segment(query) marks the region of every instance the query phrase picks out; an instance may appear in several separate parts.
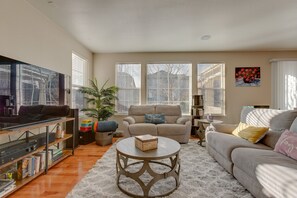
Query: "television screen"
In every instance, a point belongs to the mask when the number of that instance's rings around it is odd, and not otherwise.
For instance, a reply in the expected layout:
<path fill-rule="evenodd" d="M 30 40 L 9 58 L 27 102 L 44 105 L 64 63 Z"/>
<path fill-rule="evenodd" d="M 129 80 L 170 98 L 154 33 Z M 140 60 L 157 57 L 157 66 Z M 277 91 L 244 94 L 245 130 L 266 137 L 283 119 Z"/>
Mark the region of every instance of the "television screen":
<path fill-rule="evenodd" d="M 70 77 L 64 74 L 34 65 L 10 58 L 2 56 L 0 56 L 0 130 L 10 126 L 15 126 L 18 124 L 25 124 L 29 122 L 41 121 L 43 118 L 34 117 L 31 119 L 13 120 L 17 117 L 20 106 L 47 105 L 64 105 L 68 96 L 65 90 L 70 87 Z"/>

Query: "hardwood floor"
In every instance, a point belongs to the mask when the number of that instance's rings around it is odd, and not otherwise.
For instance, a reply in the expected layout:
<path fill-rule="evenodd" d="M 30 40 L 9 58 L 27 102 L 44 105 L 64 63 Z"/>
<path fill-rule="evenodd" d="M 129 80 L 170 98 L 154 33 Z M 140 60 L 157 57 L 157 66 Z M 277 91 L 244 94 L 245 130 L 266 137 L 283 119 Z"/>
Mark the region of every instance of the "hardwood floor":
<path fill-rule="evenodd" d="M 49 170 L 47 175 L 42 175 L 37 178 L 21 188 L 21 189 L 9 196 L 11 198 L 30 198 L 39 197 L 61 198 L 66 196 L 68 192 L 72 189 L 77 182 L 81 180 L 84 175 L 91 169 L 97 160 L 101 158 L 104 153 L 108 150 L 111 145 L 101 147 L 101 146 L 96 145 L 94 141 L 93 143 L 86 145 L 80 145 L 75 151 L 75 155 L 67 158 Z M 116 141 L 115 137 L 112 141 Z"/>

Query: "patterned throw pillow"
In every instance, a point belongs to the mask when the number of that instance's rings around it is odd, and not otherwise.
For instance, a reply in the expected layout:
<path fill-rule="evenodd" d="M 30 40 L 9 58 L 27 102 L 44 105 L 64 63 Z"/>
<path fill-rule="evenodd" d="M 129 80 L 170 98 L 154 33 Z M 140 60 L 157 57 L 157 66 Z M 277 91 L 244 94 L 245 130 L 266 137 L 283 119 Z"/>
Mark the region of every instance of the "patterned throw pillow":
<path fill-rule="evenodd" d="M 165 123 L 165 116 L 162 114 L 145 114 L 145 123 L 147 123 L 160 124 Z"/>
<path fill-rule="evenodd" d="M 283 154 L 292 158 L 296 160 L 297 160 L 297 134 L 296 132 L 288 131 L 290 130 L 285 130 L 282 134 L 277 142 L 275 147 L 274 150 L 275 151 L 279 153 Z"/>
<path fill-rule="evenodd" d="M 236 129 L 231 133 L 234 135 L 240 137 L 247 140 L 252 143 L 256 143 L 260 141 L 265 135 L 267 133 L 268 129 L 267 127 L 257 127 L 240 122 L 240 123 Z"/>

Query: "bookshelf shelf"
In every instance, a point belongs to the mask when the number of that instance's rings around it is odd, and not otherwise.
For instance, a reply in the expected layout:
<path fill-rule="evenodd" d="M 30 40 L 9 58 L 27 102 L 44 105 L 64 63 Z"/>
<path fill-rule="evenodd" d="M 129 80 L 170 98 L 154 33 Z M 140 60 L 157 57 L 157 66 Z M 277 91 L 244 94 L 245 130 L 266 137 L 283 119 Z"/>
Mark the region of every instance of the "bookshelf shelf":
<path fill-rule="evenodd" d="M 14 189 L 4 196 L 5 197 L 7 197 L 19 189 L 23 186 L 30 182 L 39 176 L 45 173 L 43 172 L 45 171 L 42 171 L 38 173 L 33 176 L 28 177 L 19 181 L 16 181 L 16 187 Z"/>
<path fill-rule="evenodd" d="M 0 166 L 0 170 L 1 169 L 12 164 L 17 162 L 18 161 L 22 159 L 30 156 L 39 152 L 43 151 L 45 148 L 45 146 L 42 146 L 36 149 L 36 150 L 25 155 L 14 160 Z M 57 139 L 53 142 L 48 144 L 48 146 L 51 146 L 64 141 L 72 137 L 72 135 L 70 134 L 65 134 L 64 138 Z"/>
<path fill-rule="evenodd" d="M 49 167 L 50 168 L 51 168 L 57 164 L 62 161 L 66 158 L 72 155 L 72 151 L 70 150 L 63 150 L 63 155 L 58 159 L 52 163 Z"/>
<path fill-rule="evenodd" d="M 48 142 L 49 140 L 49 128 L 48 126 L 64 122 L 66 122 L 70 121 L 75 122 L 75 118 L 64 118 L 57 120 L 48 122 L 40 123 L 32 125 L 7 131 L 0 131 L 0 136 L 3 135 L 9 135 L 22 132 L 27 132 L 27 131 L 43 127 L 46 127 L 46 138 L 47 136 L 46 144 L 43 146 L 39 147 L 35 150 L 21 157 L 15 159 L 11 161 L 0 166 L 0 170 L 19 161 L 27 157 L 29 157 L 40 152 L 45 151 L 45 169 L 39 172 L 32 176 L 29 176 L 21 180 L 17 180 L 15 185 L 17 186 L 12 190 L 3 196 L 3 197 L 7 197 L 18 190 L 19 189 L 36 178 L 43 174 L 47 174 L 48 169 L 52 168 L 53 167 L 57 164 L 62 161 L 66 158 L 74 154 L 74 136 L 71 134 L 64 134 L 64 138 L 55 139 L 55 141 L 50 143 Z M 73 144 L 72 149 L 65 149 L 65 147 L 62 151 L 63 153 L 60 158 L 59 158 L 50 164 L 48 162 L 49 158 L 48 157 L 49 147 L 63 142 L 67 140 L 72 138 Z M 75 126 L 75 124 L 72 125 Z"/>
<path fill-rule="evenodd" d="M 46 122 L 42 122 L 37 124 L 27 125 L 29 126 L 18 127 L 13 129 L 5 130 L 0 131 L 0 135 L 13 135 L 19 133 L 28 131 L 34 129 L 44 127 L 51 125 L 53 125 L 64 122 L 72 121 L 76 118 L 62 118 L 57 120 Z"/>

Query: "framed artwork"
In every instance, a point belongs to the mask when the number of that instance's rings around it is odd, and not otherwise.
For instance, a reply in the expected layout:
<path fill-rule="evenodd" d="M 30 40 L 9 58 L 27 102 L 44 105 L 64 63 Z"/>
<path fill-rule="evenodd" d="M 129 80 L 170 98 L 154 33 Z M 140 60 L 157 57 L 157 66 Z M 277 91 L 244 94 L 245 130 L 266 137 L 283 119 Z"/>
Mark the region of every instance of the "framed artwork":
<path fill-rule="evenodd" d="M 260 86 L 260 81 L 261 83 L 260 76 L 260 67 L 236 67 L 235 70 L 235 83 L 237 87 L 251 87 Z"/>

